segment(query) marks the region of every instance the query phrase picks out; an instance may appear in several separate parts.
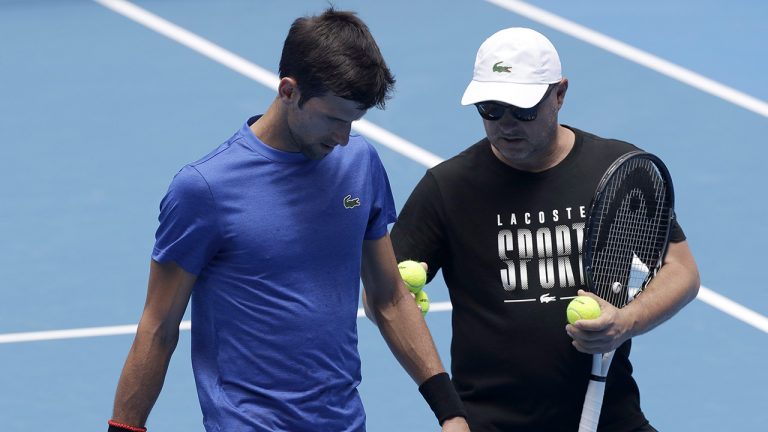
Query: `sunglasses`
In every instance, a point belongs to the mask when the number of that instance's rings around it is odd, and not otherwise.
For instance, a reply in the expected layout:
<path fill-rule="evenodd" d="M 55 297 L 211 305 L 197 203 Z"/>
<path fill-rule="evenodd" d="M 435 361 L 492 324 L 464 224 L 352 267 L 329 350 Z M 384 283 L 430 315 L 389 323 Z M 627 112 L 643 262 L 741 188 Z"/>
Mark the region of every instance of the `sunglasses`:
<path fill-rule="evenodd" d="M 510 110 L 513 116 L 520 121 L 534 121 L 537 117 L 539 105 L 547 98 L 555 86 L 551 84 L 540 101 L 534 106 L 530 108 L 522 108 L 494 101 L 485 101 L 474 104 L 482 118 L 486 120 L 496 121 L 502 118 L 507 110 Z"/>

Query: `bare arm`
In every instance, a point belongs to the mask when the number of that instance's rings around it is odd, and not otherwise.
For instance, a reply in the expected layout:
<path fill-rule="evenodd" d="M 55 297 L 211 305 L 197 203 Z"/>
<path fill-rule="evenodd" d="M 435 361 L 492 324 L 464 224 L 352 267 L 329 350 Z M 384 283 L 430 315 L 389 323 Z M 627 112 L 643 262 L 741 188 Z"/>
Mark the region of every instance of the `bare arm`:
<path fill-rule="evenodd" d="M 366 241 L 364 245 L 362 268 L 362 278 L 365 291 L 365 300 L 367 312 L 372 321 L 377 324 L 382 335 L 397 359 L 417 384 L 423 383 L 427 378 L 445 371 L 425 322 L 414 302 L 413 298 L 401 279 L 389 237 L 386 235 L 380 239 Z"/>
<path fill-rule="evenodd" d="M 617 309 L 608 303 L 594 296 L 600 304 L 603 313 L 598 319 L 577 321 L 574 325 L 569 325 L 565 328 L 574 340 L 574 346 L 580 351 L 587 353 L 606 353 L 616 348 L 629 338 L 644 334 L 670 318 L 696 297 L 700 284 L 698 268 L 686 241 L 676 243 L 671 243 L 662 267 L 646 289 L 624 308 Z"/>
<path fill-rule="evenodd" d="M 150 266 L 150 272 L 146 302 L 134 341 L 125 363 L 116 392 L 112 419 L 118 422 L 134 426 L 143 426 L 161 391 L 170 359 L 178 341 L 180 323 L 186 309 L 196 277 L 174 263 L 161 264 L 153 260 Z"/>
<path fill-rule="evenodd" d="M 378 325 L 377 324 L 374 314 L 372 312 L 371 308 L 368 303 L 368 298 L 365 288 L 362 293 L 362 302 L 365 315 L 374 325 Z"/>
<path fill-rule="evenodd" d="M 400 276 L 389 234 L 379 239 L 365 241 L 363 250 L 362 271 L 362 278 L 365 290 L 363 300 L 366 315 L 376 324 L 391 350 L 399 362 L 416 383 L 420 385 L 429 378 L 444 371 L 443 367 L 431 336 L 424 320 L 409 291 L 405 286 Z M 465 418 L 455 416 L 442 423 L 443 431 L 469 431 Z"/>
<path fill-rule="evenodd" d="M 362 301 L 364 312 L 366 316 L 372 323 L 376 325 L 375 317 L 372 312 L 371 308 L 368 303 L 368 299 L 365 290 L 363 290 L 362 295 Z M 428 271 L 428 265 L 424 262 L 420 262 L 421 266 L 423 267 L 425 271 Z"/>

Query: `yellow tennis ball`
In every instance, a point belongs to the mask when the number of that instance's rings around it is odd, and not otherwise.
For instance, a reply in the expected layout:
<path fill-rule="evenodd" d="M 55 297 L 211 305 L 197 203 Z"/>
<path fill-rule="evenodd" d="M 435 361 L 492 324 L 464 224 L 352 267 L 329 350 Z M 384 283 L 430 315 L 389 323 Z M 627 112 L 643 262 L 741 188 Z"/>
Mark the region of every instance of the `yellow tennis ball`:
<path fill-rule="evenodd" d="M 398 268 L 401 276 L 405 284 L 412 293 L 416 293 L 420 291 L 426 283 L 427 277 L 426 272 L 421 264 L 415 261 L 407 260 L 398 264 Z"/>
<path fill-rule="evenodd" d="M 601 310 L 598 302 L 591 297 L 585 296 L 579 296 L 575 298 L 568 304 L 566 313 L 568 322 L 571 324 L 575 323 L 578 319 L 594 319 L 599 317 L 601 313 Z"/>
<path fill-rule="evenodd" d="M 430 302 L 426 291 L 422 289 L 415 294 L 415 298 L 416 302 L 420 309 L 423 316 L 426 315 L 429 310 L 430 306 Z"/>

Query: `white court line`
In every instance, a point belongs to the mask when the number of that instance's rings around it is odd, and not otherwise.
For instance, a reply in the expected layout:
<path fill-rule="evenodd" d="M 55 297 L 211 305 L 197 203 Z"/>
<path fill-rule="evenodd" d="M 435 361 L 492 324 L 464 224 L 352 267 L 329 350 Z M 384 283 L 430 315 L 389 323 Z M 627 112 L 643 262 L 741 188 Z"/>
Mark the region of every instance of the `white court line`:
<path fill-rule="evenodd" d="M 276 89 L 278 77 L 274 74 L 225 49 L 131 3 L 121 0 L 93 0 L 105 7 L 161 34 L 269 88 Z M 358 132 L 430 168 L 443 160 L 443 159 L 365 120 L 361 120 L 355 125 Z M 136 325 L 116 326 L 35 332 L 0 334 L 0 344 L 7 343 L 62 339 L 127 334 L 135 333 Z M 702 286 L 698 298 L 718 309 L 763 331 L 768 333 L 768 318 L 746 308 Z M 435 312 L 452 310 L 449 302 L 433 303 L 430 310 Z M 190 321 L 184 321 L 180 328 L 185 330 L 190 328 Z M 358 317 L 364 316 L 361 308 L 357 313 Z"/>
<path fill-rule="evenodd" d="M 563 18 L 545 10 L 518 0 L 485 0 L 494 5 L 518 14 L 557 30 L 653 70 L 763 116 L 768 118 L 768 103 L 668 61 L 615 39 Z"/>
<path fill-rule="evenodd" d="M 129 2 L 121 0 L 94 0 L 95 2 L 199 53 L 206 57 L 235 71 L 263 85 L 276 91 L 279 81 L 279 76 L 181 27 Z M 407 157 L 426 166 L 434 166 L 443 160 L 430 152 L 417 146 L 402 138 L 364 119 L 356 122 L 352 125 L 354 130 Z"/>
<path fill-rule="evenodd" d="M 138 326 L 134 325 L 123 325 L 72 329 L 47 331 L 27 332 L 0 334 L 0 344 L 70 339 L 106 336 L 127 335 L 131 335 L 135 334 Z M 448 311 L 452 309 L 450 302 L 435 302 L 430 305 L 429 312 L 437 312 Z M 191 321 L 187 320 L 180 323 L 180 330 L 185 331 L 191 329 Z M 360 307 L 357 311 L 357 318 L 365 317 L 364 310 Z"/>
<path fill-rule="evenodd" d="M 32 332 L 0 334 L 0 344 L 68 339 L 104 336 L 127 335 L 135 334 L 138 325 L 115 326 Z M 706 287 L 701 286 L 697 298 L 715 308 L 768 334 L 768 318 L 745 307 L 717 293 Z M 452 306 L 450 302 L 435 302 L 430 305 L 430 313 L 437 312 L 452 311 Z M 180 330 L 191 330 L 191 321 L 183 321 L 180 326 Z M 361 318 L 365 316 L 363 308 L 358 308 L 357 317 Z"/>
<path fill-rule="evenodd" d="M 136 334 L 137 325 L 119 325 L 121 326 L 97 327 L 61 330 L 31 332 L 9 333 L 0 335 L 0 344 L 53 340 L 104 336 L 108 336 L 128 334 Z"/>
<path fill-rule="evenodd" d="M 768 318 L 735 302 L 728 298 L 706 287 L 701 285 L 697 298 L 705 303 L 752 326 L 768 334 Z"/>

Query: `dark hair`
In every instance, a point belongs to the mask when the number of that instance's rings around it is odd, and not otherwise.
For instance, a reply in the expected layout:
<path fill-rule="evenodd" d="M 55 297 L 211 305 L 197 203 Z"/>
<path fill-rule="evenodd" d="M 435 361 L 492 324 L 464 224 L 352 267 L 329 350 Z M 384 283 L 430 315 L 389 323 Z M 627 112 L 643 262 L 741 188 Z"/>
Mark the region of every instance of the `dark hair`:
<path fill-rule="evenodd" d="M 358 102 L 361 109 L 367 109 L 373 106 L 383 108 L 394 86 L 395 81 L 382 56 L 377 45 L 368 28 L 353 12 L 338 11 L 331 7 L 320 15 L 299 18 L 294 21 L 285 40 L 279 67 L 280 78 L 291 77 L 295 79 L 301 93 L 299 107 L 312 97 L 321 96 L 330 93 L 342 98 Z"/>

